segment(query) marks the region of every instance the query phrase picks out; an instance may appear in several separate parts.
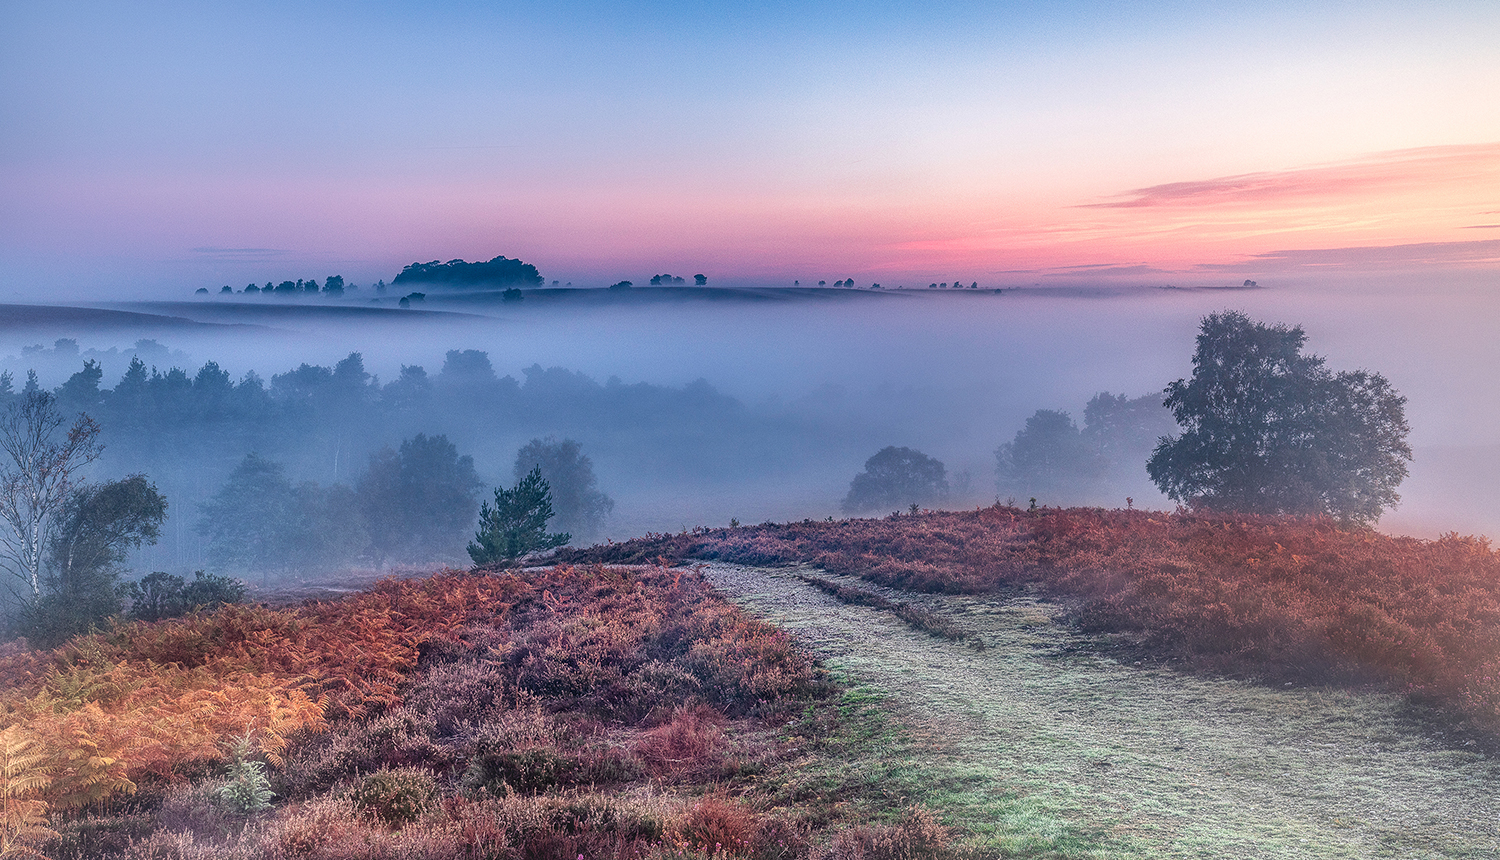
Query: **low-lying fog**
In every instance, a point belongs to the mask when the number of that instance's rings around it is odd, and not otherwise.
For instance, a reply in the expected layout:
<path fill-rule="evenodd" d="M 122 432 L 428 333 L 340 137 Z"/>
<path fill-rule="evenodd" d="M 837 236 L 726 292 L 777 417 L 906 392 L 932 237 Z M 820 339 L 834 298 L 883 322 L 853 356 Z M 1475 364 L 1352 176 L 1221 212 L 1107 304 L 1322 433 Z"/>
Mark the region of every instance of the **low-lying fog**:
<path fill-rule="evenodd" d="M 414 365 L 438 382 L 450 350 L 482 350 L 503 382 L 469 389 L 384 421 L 325 411 L 280 439 L 226 431 L 222 425 L 178 429 L 192 444 L 171 435 L 118 445 L 127 428 L 102 426 L 107 455 L 94 468 L 98 478 L 145 471 L 167 496 L 172 509 L 160 544 L 137 558 L 137 566 L 180 571 L 205 566 L 202 539 L 192 530 L 204 503 L 251 447 L 286 466 L 292 479 L 352 484 L 374 450 L 420 433 L 448 435 L 489 485 L 510 484 L 517 449 L 534 437 L 578 439 L 615 506 L 600 539 L 730 523 L 836 516 L 851 479 L 874 452 L 889 445 L 914 447 L 944 462 L 953 490 L 949 508 L 1021 496 L 996 485 L 995 451 L 1038 409 L 1067 410 L 1082 427 L 1084 405 L 1098 392 L 1144 396 L 1189 373 L 1198 321 L 1207 313 L 1236 308 L 1261 321 L 1301 324 L 1333 370 L 1363 367 L 1384 373 L 1406 397 L 1415 457 L 1400 506 L 1379 523 L 1385 531 L 1431 536 L 1446 531 L 1500 533 L 1500 389 L 1491 382 L 1500 347 L 1490 330 L 1496 304 L 1477 291 L 1415 297 L 1396 289 L 1350 293 L 1269 287 L 1255 290 L 1135 290 L 1089 295 L 1054 290 L 782 293 L 742 291 L 709 299 L 663 300 L 648 292 L 563 298 L 540 293 L 515 304 L 445 301 L 433 294 L 420 310 L 220 300 L 97 306 L 108 313 L 9 308 L 0 318 L 0 368 L 12 371 L 18 390 L 34 368 L 42 385 L 55 388 L 91 359 L 102 364 L 102 389 L 115 388 L 133 354 L 162 372 L 180 366 L 190 380 L 211 360 L 238 382 L 251 370 L 267 382 L 305 363 L 331 367 L 354 351 L 383 386 Z M 1077 498 L 1038 498 L 1040 504 L 1078 503 L 1171 507 L 1151 486 L 1141 464 Z"/>

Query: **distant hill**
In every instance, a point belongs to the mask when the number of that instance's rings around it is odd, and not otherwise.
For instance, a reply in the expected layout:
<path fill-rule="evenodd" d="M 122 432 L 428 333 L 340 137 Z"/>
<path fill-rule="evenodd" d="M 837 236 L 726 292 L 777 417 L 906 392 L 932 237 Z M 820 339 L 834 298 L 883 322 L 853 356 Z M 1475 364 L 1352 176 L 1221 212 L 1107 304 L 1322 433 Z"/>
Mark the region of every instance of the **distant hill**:
<path fill-rule="evenodd" d="M 544 281 L 535 266 L 515 259 L 498 256 L 489 261 L 470 263 L 460 259 L 451 260 L 445 263 L 434 261 L 427 263 L 414 263 L 405 267 L 393 280 L 394 285 L 419 284 L 458 287 L 509 285 L 540 286 Z"/>

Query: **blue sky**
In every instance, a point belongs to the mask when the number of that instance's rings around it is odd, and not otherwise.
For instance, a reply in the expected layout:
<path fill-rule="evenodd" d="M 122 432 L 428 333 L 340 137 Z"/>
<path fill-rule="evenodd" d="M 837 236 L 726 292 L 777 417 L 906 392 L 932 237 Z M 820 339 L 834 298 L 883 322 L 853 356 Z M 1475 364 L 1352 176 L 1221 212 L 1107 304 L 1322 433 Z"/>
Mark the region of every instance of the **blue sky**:
<path fill-rule="evenodd" d="M 959 266 L 979 280 L 1049 277 L 1081 267 L 1147 268 L 1151 277 L 1189 277 L 1286 253 L 1474 241 L 1486 217 L 1484 184 L 1496 177 L 1500 136 L 1500 5 L 1475 3 L 1413 4 L 827 3 L 697 4 L 531 3 L 1 4 L 0 17 L 0 296 L 42 288 L 64 296 L 343 272 L 358 280 L 386 277 L 413 259 L 518 255 L 567 280 L 606 282 L 642 271 L 713 268 L 724 277 L 772 283 L 799 277 L 922 278 Z M 1341 181 L 1248 214 L 1244 202 L 1123 213 L 1089 208 L 1139 189 L 1252 175 L 1309 177 L 1331 169 Z M 1349 166 L 1374 162 L 1407 170 L 1402 181 L 1347 183 Z"/>

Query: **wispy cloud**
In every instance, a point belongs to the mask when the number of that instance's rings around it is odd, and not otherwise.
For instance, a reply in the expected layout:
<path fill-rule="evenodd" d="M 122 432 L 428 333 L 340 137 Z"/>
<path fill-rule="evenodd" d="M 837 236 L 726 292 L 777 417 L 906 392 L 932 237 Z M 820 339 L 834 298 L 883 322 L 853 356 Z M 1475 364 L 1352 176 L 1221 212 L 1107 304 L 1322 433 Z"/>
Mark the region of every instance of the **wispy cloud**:
<path fill-rule="evenodd" d="M 1194 268 L 1205 271 L 1254 271 L 1304 269 L 1383 269 L 1433 266 L 1500 265 L 1500 239 L 1474 241 L 1413 243 L 1379 246 L 1281 250 L 1252 255 L 1245 261 L 1228 264 L 1202 264 Z"/>
<path fill-rule="evenodd" d="M 1174 182 L 1130 190 L 1106 201 L 1078 204 L 1077 208 L 1120 209 L 1155 207 L 1209 207 L 1230 204 L 1260 205 L 1280 201 L 1291 203 L 1312 198 L 1338 197 L 1424 187 L 1471 179 L 1495 178 L 1500 172 L 1500 144 L 1485 144 L 1418 148 L 1383 153 L 1360 160 L 1279 171 L 1251 173 L 1193 181 Z"/>
<path fill-rule="evenodd" d="M 1043 271 L 1075 274 L 1110 275 L 1169 274 L 1168 270 L 1163 269 L 1143 263 L 1132 265 L 1100 264 L 1076 265 L 1051 268 Z"/>
<path fill-rule="evenodd" d="M 217 257 L 227 259 L 245 259 L 272 258 L 284 256 L 295 253 L 287 249 L 260 248 L 194 247 L 189 250 L 193 253 L 199 255 Z"/>

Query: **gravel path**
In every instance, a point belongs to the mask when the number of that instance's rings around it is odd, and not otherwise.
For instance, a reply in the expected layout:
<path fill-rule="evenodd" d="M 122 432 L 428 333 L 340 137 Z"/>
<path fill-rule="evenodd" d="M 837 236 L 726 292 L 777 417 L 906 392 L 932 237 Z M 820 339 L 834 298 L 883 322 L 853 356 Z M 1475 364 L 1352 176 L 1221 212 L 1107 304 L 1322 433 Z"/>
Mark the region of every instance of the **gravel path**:
<path fill-rule="evenodd" d="M 1094 653 L 1064 650 L 1075 638 L 1056 621 L 1058 606 L 1031 598 L 953 597 L 909 594 L 805 568 L 768 569 L 709 563 L 703 572 L 722 592 L 752 612 L 792 632 L 828 664 L 894 697 L 914 730 L 937 739 L 947 760 L 986 777 L 998 790 L 1014 789 L 1071 822 L 1104 828 L 1145 857 L 1184 858 L 1500 858 L 1500 766 L 1476 753 L 1451 749 L 1409 727 L 1396 696 L 1329 689 L 1267 688 L 1124 665 Z M 915 632 L 888 612 L 843 604 L 797 578 L 805 572 L 939 612 L 986 642 L 984 651 Z M 986 822 L 962 822 L 983 830 Z"/>

